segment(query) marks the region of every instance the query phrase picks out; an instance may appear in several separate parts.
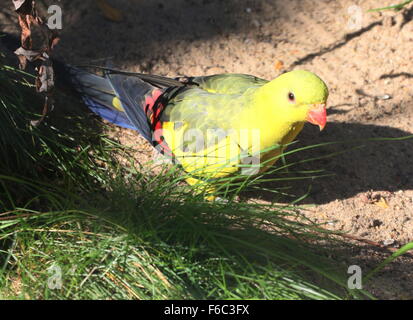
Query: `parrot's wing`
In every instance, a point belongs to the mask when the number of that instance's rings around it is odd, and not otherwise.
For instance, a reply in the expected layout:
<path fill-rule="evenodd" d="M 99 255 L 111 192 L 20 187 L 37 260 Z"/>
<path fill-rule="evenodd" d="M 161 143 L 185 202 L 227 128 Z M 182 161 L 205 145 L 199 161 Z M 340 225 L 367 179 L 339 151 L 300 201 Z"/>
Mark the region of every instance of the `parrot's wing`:
<path fill-rule="evenodd" d="M 168 105 L 161 117 L 161 121 L 165 123 L 173 123 L 173 126 L 168 124 L 169 130 L 183 130 L 192 134 L 203 135 L 203 140 L 207 146 L 208 142 L 208 133 L 211 133 L 212 139 L 218 139 L 217 143 L 227 136 L 230 131 L 236 122 L 241 109 L 248 107 L 249 103 L 248 99 L 244 94 L 249 90 L 255 90 L 269 81 L 249 75 L 241 74 L 221 74 L 201 77 L 180 78 L 179 80 L 193 86 L 181 92 L 169 101 Z M 180 147 L 175 142 L 173 148 L 179 148 L 182 150 L 188 150 L 188 142 L 184 140 Z M 198 151 L 200 146 L 196 146 Z"/>
<path fill-rule="evenodd" d="M 130 122 L 132 123 L 135 128 L 145 139 L 153 144 L 151 126 L 148 120 L 145 110 L 147 104 L 151 104 L 153 106 L 155 98 L 150 99 L 153 95 L 156 88 L 137 77 L 133 77 L 120 74 L 109 74 L 105 76 L 108 77 L 110 83 L 114 91 L 120 102 L 121 106 Z M 161 93 L 163 92 L 158 92 L 158 97 Z"/>
<path fill-rule="evenodd" d="M 249 75 L 241 74 L 220 74 L 210 76 L 177 78 L 179 81 L 187 84 L 186 88 L 177 94 L 168 101 L 168 106 L 162 116 L 162 121 L 177 122 L 185 122 L 188 129 L 195 129 L 204 130 L 217 128 L 228 129 L 231 123 L 231 118 L 237 119 L 240 108 L 244 108 L 248 106 L 248 101 L 243 98 L 243 94 L 250 89 L 257 89 L 269 81 Z"/>
<path fill-rule="evenodd" d="M 160 145 L 159 151 L 163 153 L 166 151 L 169 155 L 170 150 L 163 142 L 162 137 L 158 135 L 157 130 L 162 128 L 160 117 L 168 106 L 168 102 L 178 94 L 187 90 L 187 86 L 173 79 L 159 76 L 147 75 L 134 73 L 128 74 L 115 72 L 106 74 L 116 94 L 120 101 L 122 107 L 130 121 L 141 135 L 145 137 L 152 145 L 156 147 Z"/>
<path fill-rule="evenodd" d="M 218 128 L 225 129 L 229 127 L 229 118 L 237 115 L 229 110 L 232 99 L 236 99 L 238 95 L 227 95 L 211 93 L 198 88 L 190 88 L 181 92 L 168 102 L 167 107 L 161 117 L 161 122 L 170 122 L 174 123 L 176 127 L 181 127 L 184 123 L 186 130 L 197 130 L 202 132 L 206 132 L 206 130 Z"/>
<path fill-rule="evenodd" d="M 243 140 L 241 136 L 247 134 L 248 140 L 252 138 L 252 131 L 240 132 L 239 116 L 243 109 L 250 108 L 254 91 L 269 82 L 249 75 L 239 74 L 223 74 L 210 76 L 187 78 L 186 83 L 198 85 L 183 91 L 170 100 L 166 109 L 161 117 L 164 139 L 174 154 L 175 158 L 192 177 L 203 180 L 212 181 L 216 178 L 234 175 L 245 170 L 256 170 L 254 166 L 248 167 L 248 164 L 253 164 L 254 158 L 248 145 L 239 142 Z"/>
<path fill-rule="evenodd" d="M 238 131 L 232 129 L 239 113 L 239 109 L 248 106 L 242 94 L 221 94 L 209 92 L 199 88 L 189 88 L 179 93 L 170 101 L 161 118 L 164 139 L 173 153 L 177 161 L 181 163 L 187 172 L 197 172 L 201 175 L 217 174 L 228 175 L 234 173 L 239 169 L 238 165 L 244 152 L 238 142 Z"/>
<path fill-rule="evenodd" d="M 194 77 L 190 78 L 192 82 L 198 85 L 202 89 L 212 93 L 231 94 L 241 94 L 251 87 L 258 87 L 263 85 L 269 81 L 250 75 L 242 74 L 219 74 L 210 76 Z"/>

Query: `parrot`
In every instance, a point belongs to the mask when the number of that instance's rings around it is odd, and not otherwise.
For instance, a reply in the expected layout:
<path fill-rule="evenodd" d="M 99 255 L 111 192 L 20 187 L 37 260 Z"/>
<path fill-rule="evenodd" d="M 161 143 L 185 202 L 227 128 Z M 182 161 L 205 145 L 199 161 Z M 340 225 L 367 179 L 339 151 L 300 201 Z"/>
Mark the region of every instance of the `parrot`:
<path fill-rule="evenodd" d="M 65 65 L 65 74 L 90 110 L 111 123 L 126 128 L 135 130 L 141 135 L 158 151 L 180 165 L 188 175 L 186 182 L 204 192 L 206 199 L 213 201 L 216 197 L 215 193 L 224 180 L 245 173 L 245 175 L 256 175 L 264 172 L 274 164 L 286 147 L 297 137 L 306 122 L 316 125 L 323 131 L 327 121 L 326 105 L 329 92 L 326 83 L 314 73 L 304 70 L 295 70 L 284 73 L 270 81 L 252 75 L 228 73 L 202 76 L 190 76 L 171 78 L 162 76 L 129 72 L 102 67 L 102 76 L 85 68 Z"/>

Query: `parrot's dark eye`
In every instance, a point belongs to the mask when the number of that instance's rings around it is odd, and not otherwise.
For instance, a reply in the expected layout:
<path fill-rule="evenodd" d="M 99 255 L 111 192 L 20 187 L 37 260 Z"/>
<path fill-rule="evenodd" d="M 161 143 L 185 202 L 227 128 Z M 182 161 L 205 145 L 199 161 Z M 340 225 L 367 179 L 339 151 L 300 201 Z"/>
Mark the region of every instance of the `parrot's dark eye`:
<path fill-rule="evenodd" d="M 288 93 L 288 98 L 290 102 L 295 102 L 295 95 L 291 92 Z"/>

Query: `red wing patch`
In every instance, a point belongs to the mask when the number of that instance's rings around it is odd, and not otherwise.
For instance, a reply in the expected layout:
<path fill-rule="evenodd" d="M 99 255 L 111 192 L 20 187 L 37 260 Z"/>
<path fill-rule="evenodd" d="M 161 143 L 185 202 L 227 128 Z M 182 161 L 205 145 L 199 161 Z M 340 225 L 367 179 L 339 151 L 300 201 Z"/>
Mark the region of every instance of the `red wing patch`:
<path fill-rule="evenodd" d="M 172 156 L 172 152 L 164 140 L 162 132 L 162 124 L 160 120 L 161 114 L 165 107 L 162 101 L 162 97 L 163 91 L 159 89 L 155 89 L 148 93 L 145 97 L 145 112 L 148 119 L 150 123 L 153 134 L 153 140 L 156 148 L 163 154 L 170 156 Z"/>

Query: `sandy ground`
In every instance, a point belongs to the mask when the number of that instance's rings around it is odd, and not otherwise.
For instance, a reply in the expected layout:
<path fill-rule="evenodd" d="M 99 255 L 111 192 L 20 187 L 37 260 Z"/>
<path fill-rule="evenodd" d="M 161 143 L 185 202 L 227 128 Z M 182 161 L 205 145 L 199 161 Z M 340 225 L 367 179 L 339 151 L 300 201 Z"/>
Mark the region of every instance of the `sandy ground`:
<path fill-rule="evenodd" d="M 63 29 L 56 55 L 71 63 L 96 62 L 101 63 L 109 59 L 118 67 L 129 70 L 170 76 L 185 75 L 202 75 L 229 72 L 246 73 L 270 79 L 290 69 L 306 69 L 317 73 L 330 87 L 328 126 L 321 134 L 316 127 L 306 126 L 299 138 L 298 147 L 323 142 L 344 140 L 354 142 L 331 146 L 289 156 L 287 161 L 298 161 L 306 157 L 316 157 L 347 149 L 360 144 L 357 139 L 384 137 L 402 137 L 413 133 L 413 20 L 413 6 L 398 12 L 367 13 L 368 9 L 391 4 L 395 1 L 321 0 L 225 0 L 119 0 L 110 2 L 123 14 L 120 22 L 108 21 L 94 2 L 74 0 L 63 2 Z M 310 195 L 302 203 L 317 204 L 307 214 L 318 222 L 327 222 L 327 227 L 371 240 L 395 248 L 413 240 L 413 140 L 401 142 L 379 142 L 365 143 L 362 149 L 352 150 L 338 156 L 299 166 L 297 170 L 321 168 L 335 175 L 313 181 Z M 378 284 L 369 287 L 378 297 L 413 299 L 412 259 L 406 257 L 398 260 L 381 273 Z M 366 271 L 389 254 L 366 246 L 356 248 L 348 254 L 347 263 L 361 264 Z M 144 160 L 152 158 L 151 149 L 133 132 L 126 130 L 116 130 L 116 134 L 123 143 L 137 146 Z M 2 3 L 0 14 L 0 30 L 16 33 L 14 14 Z M 310 181 L 291 184 L 290 192 L 299 197 L 307 192 Z M 245 197 L 262 201 L 274 201 L 273 194 L 259 193 L 246 193 Z"/>

